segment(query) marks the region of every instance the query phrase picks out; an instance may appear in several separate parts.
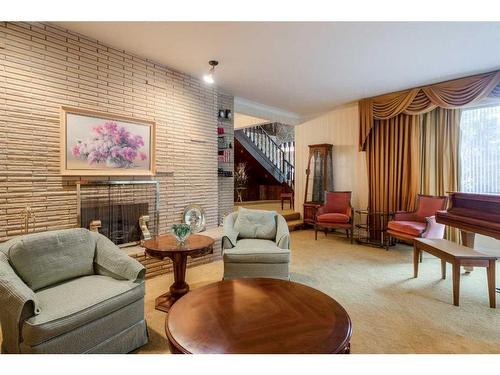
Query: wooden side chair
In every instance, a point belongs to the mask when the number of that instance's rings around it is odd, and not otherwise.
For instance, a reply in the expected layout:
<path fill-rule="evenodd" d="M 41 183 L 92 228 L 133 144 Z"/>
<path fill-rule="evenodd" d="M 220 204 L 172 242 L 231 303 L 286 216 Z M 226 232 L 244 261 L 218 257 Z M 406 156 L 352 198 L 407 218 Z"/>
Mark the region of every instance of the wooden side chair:
<path fill-rule="evenodd" d="M 284 202 L 287 201 L 289 202 L 289 206 L 292 211 L 294 208 L 294 191 L 285 183 L 283 183 L 282 188 L 282 190 L 280 194 L 281 206 L 281 210 L 285 209 L 284 208 Z"/>
<path fill-rule="evenodd" d="M 327 233 L 327 229 L 345 229 L 348 238 L 353 242 L 354 223 L 353 216 L 353 212 L 351 204 L 351 199 L 352 191 L 347 191 L 331 192 L 325 191 L 324 205 L 317 210 L 316 218 L 314 226 L 315 232 L 315 238 L 317 241 L 317 234 L 318 230 L 324 230 L 326 236 Z"/>

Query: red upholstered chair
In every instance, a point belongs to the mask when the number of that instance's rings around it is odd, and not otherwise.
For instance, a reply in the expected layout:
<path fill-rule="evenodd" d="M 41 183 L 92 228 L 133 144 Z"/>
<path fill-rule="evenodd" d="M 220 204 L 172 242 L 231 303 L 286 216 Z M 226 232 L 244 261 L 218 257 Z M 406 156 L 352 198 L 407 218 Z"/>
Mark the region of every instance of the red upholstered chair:
<path fill-rule="evenodd" d="M 323 229 L 326 236 L 328 228 L 337 229 L 345 229 L 348 237 L 353 243 L 353 217 L 351 203 L 351 198 L 352 192 L 347 191 L 345 192 L 325 192 L 324 205 L 317 210 L 314 228 L 315 228 L 315 238 L 317 241 L 317 231 Z"/>
<path fill-rule="evenodd" d="M 417 209 L 413 212 L 400 211 L 395 213 L 394 219 L 388 222 L 387 229 L 388 240 L 386 246 L 387 250 L 391 237 L 403 240 L 407 240 L 413 242 L 413 238 L 422 238 L 441 239 L 444 237 L 445 225 L 437 223 L 435 219 L 435 215 L 436 211 L 446 209 L 447 201 L 447 196 L 432 196 L 419 194 L 417 197 Z"/>

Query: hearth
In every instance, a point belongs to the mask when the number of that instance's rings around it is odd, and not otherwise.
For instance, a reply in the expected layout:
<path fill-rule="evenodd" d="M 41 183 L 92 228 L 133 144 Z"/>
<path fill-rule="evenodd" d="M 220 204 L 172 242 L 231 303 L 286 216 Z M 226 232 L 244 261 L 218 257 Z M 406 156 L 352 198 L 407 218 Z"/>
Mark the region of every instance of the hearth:
<path fill-rule="evenodd" d="M 116 244 L 120 246 L 136 245 L 141 241 L 158 233 L 159 219 L 159 182 L 146 180 L 144 181 L 77 181 L 77 202 L 78 222 L 81 227 L 100 232 Z"/>

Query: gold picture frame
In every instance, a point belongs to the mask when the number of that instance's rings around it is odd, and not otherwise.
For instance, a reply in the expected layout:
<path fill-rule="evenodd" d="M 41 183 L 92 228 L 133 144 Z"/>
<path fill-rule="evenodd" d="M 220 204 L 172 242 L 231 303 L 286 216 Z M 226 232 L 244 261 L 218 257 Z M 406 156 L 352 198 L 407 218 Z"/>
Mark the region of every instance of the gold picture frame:
<path fill-rule="evenodd" d="M 156 174 L 156 125 L 154 121 L 108 113 L 65 106 L 61 106 L 61 123 L 60 150 L 61 174 L 65 176 L 151 176 Z"/>

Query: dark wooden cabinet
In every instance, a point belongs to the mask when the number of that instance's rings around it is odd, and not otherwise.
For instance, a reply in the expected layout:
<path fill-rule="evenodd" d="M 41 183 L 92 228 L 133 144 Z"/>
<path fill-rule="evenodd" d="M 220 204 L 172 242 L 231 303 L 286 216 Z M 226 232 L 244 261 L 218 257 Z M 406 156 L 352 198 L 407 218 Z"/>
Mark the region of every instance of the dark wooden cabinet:
<path fill-rule="evenodd" d="M 309 146 L 309 153 L 308 166 L 306 170 L 306 183 L 304 201 L 304 224 L 314 224 L 317 210 L 323 204 L 324 196 L 324 192 L 333 190 L 333 144 L 315 144 Z M 308 181 L 312 180 L 312 186 Z"/>

